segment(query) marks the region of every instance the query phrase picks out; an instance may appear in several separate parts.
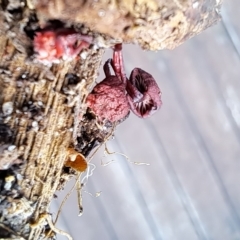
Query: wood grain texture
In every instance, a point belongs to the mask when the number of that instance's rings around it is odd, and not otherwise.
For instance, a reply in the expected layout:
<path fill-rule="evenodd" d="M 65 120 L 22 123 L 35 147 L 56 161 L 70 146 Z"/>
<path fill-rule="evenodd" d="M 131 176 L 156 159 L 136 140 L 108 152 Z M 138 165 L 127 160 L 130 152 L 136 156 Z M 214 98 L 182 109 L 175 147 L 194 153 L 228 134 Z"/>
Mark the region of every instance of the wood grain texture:
<path fill-rule="evenodd" d="M 26 65 L 26 56 L 16 51 L 11 41 L 7 41 L 6 36 L 1 36 L 0 40 L 2 44 L 1 53 L 2 58 L 0 63 L 1 67 L 0 89 L 1 121 L 1 175 L 2 180 L 1 185 L 1 211 L 2 224 L 11 228 L 8 237 L 22 237 L 30 239 L 41 239 L 45 237 L 44 232 L 47 227 L 46 218 L 43 222 L 41 219 L 42 214 L 47 214 L 50 202 L 57 188 L 61 188 L 61 184 L 64 182 L 62 169 L 67 158 L 67 151 L 68 147 L 74 144 L 73 132 L 74 128 L 74 118 L 73 107 L 80 106 L 81 101 L 90 89 L 95 80 L 103 51 L 96 50 L 92 50 L 85 61 L 77 60 L 71 63 L 63 63 L 53 67 L 51 70 L 39 64 L 35 64 L 28 60 Z M 80 80 L 77 84 L 69 84 L 65 76 L 77 73 Z M 3 127 L 12 131 L 12 137 L 10 141 L 6 143 L 5 133 Z M 12 164 L 21 163 L 22 167 L 16 165 L 12 169 Z M 3 236 L 4 228 L 1 228 L 0 235 Z M 75 114 L 79 114 L 80 108 L 75 110 Z M 88 69 L 89 64 L 93 67 Z M 17 205 L 19 210 L 15 209 Z"/>

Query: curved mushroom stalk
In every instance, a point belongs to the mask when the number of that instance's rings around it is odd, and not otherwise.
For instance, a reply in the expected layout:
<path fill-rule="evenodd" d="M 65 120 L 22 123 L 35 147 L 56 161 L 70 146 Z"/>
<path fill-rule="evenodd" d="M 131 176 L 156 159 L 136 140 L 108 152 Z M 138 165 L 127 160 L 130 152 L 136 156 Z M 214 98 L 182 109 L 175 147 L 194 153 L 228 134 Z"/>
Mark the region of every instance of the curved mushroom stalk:
<path fill-rule="evenodd" d="M 134 68 L 131 74 L 129 81 L 127 81 L 127 85 L 126 88 L 128 95 L 127 97 L 130 105 L 130 107 L 134 114 L 141 118 L 145 118 L 148 117 L 154 113 L 160 108 L 162 104 L 161 97 L 161 92 L 156 82 L 152 76 L 152 75 L 139 68 Z"/>

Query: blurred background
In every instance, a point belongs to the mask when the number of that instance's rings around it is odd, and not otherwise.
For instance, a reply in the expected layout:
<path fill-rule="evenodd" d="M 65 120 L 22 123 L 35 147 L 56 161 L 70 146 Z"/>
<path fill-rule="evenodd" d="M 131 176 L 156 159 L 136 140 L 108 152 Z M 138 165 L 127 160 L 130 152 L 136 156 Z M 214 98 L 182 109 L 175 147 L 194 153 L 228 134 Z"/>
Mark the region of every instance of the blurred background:
<path fill-rule="evenodd" d="M 123 50 L 126 71 L 128 75 L 134 67 L 139 67 L 152 74 L 161 88 L 163 104 L 161 110 L 150 118 L 145 120 L 140 119 L 133 114 L 117 128 L 114 139 L 107 143 L 108 151 L 124 153 L 130 161 L 118 154 L 104 155 L 104 148 L 100 149 L 92 161 L 96 168 L 85 186 L 83 193 L 83 215 L 79 218 L 76 190 L 71 196 L 63 207 L 57 226 L 61 229 L 71 234 L 74 240 L 214 240 L 240 240 L 240 76 L 240 0 L 225 0 L 222 11 L 222 22 L 188 41 L 173 51 L 166 50 L 158 52 L 146 52 L 135 46 L 125 45 Z M 73 183 L 72 181 L 63 192 L 56 193 L 58 197 L 52 203 L 51 211 L 55 217 L 63 198 L 69 190 Z M 108 50 L 105 55 L 106 59 L 112 56 L 112 51 Z M 151 165 L 137 165 L 128 161 L 146 163 Z M 58 240 L 67 239 L 58 234 Z M 99 78 L 103 79 L 103 69 Z M 112 160 L 111 164 L 102 166 Z"/>

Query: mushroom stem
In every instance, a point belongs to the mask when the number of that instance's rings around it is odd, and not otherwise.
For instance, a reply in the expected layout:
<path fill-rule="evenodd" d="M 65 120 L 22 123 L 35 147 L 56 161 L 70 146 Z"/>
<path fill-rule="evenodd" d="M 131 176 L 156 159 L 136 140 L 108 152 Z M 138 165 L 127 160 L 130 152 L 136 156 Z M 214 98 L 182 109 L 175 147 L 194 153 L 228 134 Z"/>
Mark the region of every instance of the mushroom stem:
<path fill-rule="evenodd" d="M 113 62 L 112 66 L 117 76 L 118 77 L 122 80 L 125 85 L 127 84 L 127 79 L 126 74 L 124 68 L 123 58 L 122 53 L 122 44 L 116 44 L 114 47 L 113 58 Z"/>

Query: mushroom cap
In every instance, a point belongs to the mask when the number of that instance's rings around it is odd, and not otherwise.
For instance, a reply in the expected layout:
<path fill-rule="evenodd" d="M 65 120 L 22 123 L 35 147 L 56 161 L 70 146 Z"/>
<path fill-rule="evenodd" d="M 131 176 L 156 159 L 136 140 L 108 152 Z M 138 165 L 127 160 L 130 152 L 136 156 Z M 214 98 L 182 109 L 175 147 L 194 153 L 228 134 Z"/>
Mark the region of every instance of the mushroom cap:
<path fill-rule="evenodd" d="M 94 112 L 100 121 L 102 121 L 106 119 L 112 122 L 118 121 L 124 118 L 129 114 L 130 108 L 126 95 L 125 85 L 115 76 L 109 76 L 101 82 L 95 86 L 93 90 L 88 96 L 86 100 L 89 108 Z"/>

